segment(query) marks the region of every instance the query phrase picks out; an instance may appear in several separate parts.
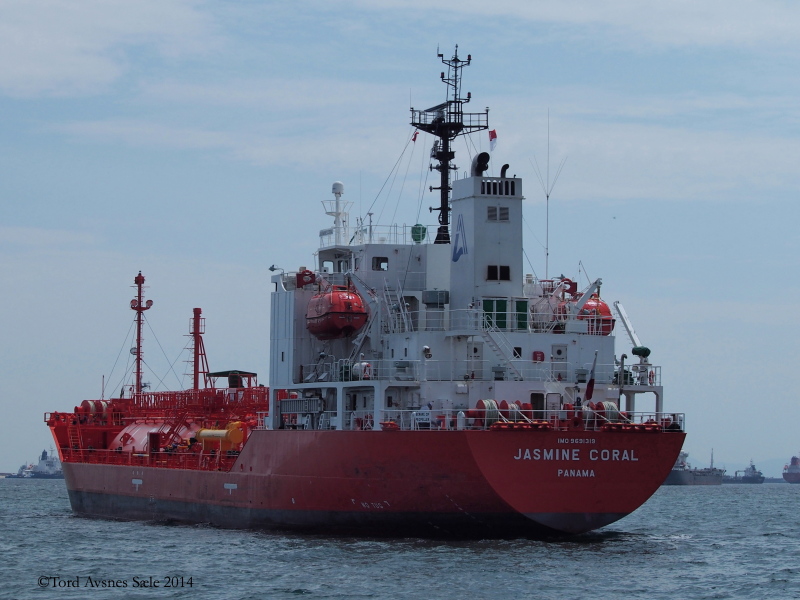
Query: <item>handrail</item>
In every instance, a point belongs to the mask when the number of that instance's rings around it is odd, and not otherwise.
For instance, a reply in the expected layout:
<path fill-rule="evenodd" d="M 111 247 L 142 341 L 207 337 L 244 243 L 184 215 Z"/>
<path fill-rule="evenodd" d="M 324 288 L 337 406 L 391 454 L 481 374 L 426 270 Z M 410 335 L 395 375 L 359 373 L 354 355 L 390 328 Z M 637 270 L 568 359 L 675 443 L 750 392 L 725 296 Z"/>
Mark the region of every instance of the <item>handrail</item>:
<path fill-rule="evenodd" d="M 565 384 L 586 383 L 583 379 L 589 372 L 591 363 L 549 361 L 533 362 L 528 358 L 513 359 L 505 363 L 510 366 L 505 372 L 493 371 L 492 367 L 497 364 L 497 360 L 485 360 L 466 359 L 452 360 L 396 358 L 363 360 L 352 362 L 348 359 L 334 359 L 323 362 L 310 363 L 302 365 L 303 381 L 294 382 L 318 385 L 327 383 L 363 381 L 368 384 L 369 380 L 410 381 L 449 381 L 455 372 L 459 378 L 482 381 L 519 379 L 525 381 L 560 382 Z M 661 365 L 641 365 L 634 363 L 626 372 L 623 383 L 625 388 L 660 387 L 662 378 Z M 595 379 L 597 385 L 616 385 L 618 368 L 613 364 L 596 364 Z M 351 369 L 356 364 L 368 364 L 370 369 Z"/>
<path fill-rule="evenodd" d="M 123 465 L 178 469 L 222 471 L 230 471 L 238 456 L 238 452 L 217 453 L 182 451 L 137 452 L 114 450 L 61 448 L 62 462 L 69 463 L 83 463 L 113 465 Z"/>
<path fill-rule="evenodd" d="M 573 408 L 564 408 L 556 410 L 525 410 L 509 404 L 509 409 L 443 409 L 439 410 L 417 409 L 384 409 L 380 421 L 375 420 L 375 411 L 367 409 L 345 412 L 342 429 L 350 431 L 411 430 L 449 431 L 462 430 L 490 430 L 497 424 L 506 425 L 534 426 L 532 428 L 562 431 L 602 431 L 610 428 L 622 431 L 683 431 L 685 427 L 685 413 L 623 412 L 613 410 L 607 413 L 600 404 L 594 409 L 577 410 Z M 320 414 L 319 422 L 327 424 L 322 429 L 335 429 L 337 412 L 327 411 Z M 286 429 L 295 429 L 290 415 L 285 415 L 287 419 Z M 262 425 L 255 429 L 267 429 Z"/>

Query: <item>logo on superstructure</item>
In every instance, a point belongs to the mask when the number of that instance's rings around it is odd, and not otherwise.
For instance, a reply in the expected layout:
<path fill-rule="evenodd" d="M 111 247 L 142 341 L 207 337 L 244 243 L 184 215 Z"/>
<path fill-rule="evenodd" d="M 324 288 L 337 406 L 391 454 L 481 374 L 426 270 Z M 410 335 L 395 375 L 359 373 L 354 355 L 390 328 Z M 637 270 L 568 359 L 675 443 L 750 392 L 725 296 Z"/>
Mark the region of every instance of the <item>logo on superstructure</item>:
<path fill-rule="evenodd" d="M 463 215 L 459 213 L 455 230 L 455 235 L 453 243 L 453 248 L 452 261 L 457 262 L 462 255 L 468 254 L 467 242 L 463 220 Z"/>

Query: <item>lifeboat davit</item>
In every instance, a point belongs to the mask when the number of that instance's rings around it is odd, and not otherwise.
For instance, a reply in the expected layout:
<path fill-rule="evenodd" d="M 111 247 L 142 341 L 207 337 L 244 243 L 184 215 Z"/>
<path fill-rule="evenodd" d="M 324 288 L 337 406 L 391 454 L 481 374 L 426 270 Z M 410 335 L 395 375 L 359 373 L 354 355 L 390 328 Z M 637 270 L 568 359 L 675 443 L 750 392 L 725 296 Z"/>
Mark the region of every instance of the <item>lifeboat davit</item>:
<path fill-rule="evenodd" d="M 321 340 L 327 340 L 348 337 L 363 327 L 367 320 L 368 312 L 360 295 L 350 286 L 333 286 L 312 297 L 309 303 L 306 316 L 308 331 Z"/>

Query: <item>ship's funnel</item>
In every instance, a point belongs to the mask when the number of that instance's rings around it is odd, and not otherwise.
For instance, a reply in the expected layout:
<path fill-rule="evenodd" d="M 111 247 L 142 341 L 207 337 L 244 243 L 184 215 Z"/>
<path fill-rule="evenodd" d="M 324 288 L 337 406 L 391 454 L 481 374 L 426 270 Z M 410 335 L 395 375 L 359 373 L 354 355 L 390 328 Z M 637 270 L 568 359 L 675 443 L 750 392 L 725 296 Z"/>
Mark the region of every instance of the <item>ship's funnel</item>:
<path fill-rule="evenodd" d="M 481 152 L 473 158 L 471 168 L 471 172 L 472 176 L 480 177 L 488 168 L 490 157 L 489 153 L 485 152 Z"/>

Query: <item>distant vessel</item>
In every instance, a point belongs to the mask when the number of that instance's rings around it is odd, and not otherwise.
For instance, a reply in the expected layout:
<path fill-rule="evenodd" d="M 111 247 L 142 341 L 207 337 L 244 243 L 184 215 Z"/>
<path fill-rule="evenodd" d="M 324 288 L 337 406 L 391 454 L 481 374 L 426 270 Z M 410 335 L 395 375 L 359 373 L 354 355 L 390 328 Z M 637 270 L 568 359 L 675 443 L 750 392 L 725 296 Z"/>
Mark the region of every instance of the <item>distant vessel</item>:
<path fill-rule="evenodd" d="M 786 482 L 795 484 L 800 483 L 800 458 L 797 456 L 792 456 L 789 465 L 784 466 L 783 478 Z"/>
<path fill-rule="evenodd" d="M 709 468 L 701 468 L 703 469 L 692 468 L 688 462 L 688 453 L 684 452 L 680 452 L 677 460 L 673 468 L 665 481 L 662 485 L 721 485 L 726 470 L 713 467 L 713 452 L 712 450 L 711 464 Z"/>
<path fill-rule="evenodd" d="M 16 474 L 7 475 L 6 478 L 15 478 L 26 479 L 30 478 L 49 479 L 64 479 L 60 461 L 55 452 L 49 453 L 44 449 L 36 466 L 32 463 L 22 465 Z"/>
<path fill-rule="evenodd" d="M 33 478 L 48 479 L 63 479 L 64 477 L 60 461 L 56 453 L 54 452 L 49 453 L 44 449 L 39 460 L 38 464 L 32 467 L 30 476 Z"/>
<path fill-rule="evenodd" d="M 16 474 L 10 474 L 5 477 L 7 478 L 28 478 L 32 477 L 32 470 L 34 466 L 31 462 L 30 464 L 24 464 L 20 466 Z"/>
<path fill-rule="evenodd" d="M 760 470 L 756 468 L 752 460 L 751 460 L 749 466 L 743 470 L 738 470 L 734 472 L 734 477 L 730 480 L 726 478 L 726 483 L 736 483 L 759 484 L 765 483 L 765 477 Z"/>

